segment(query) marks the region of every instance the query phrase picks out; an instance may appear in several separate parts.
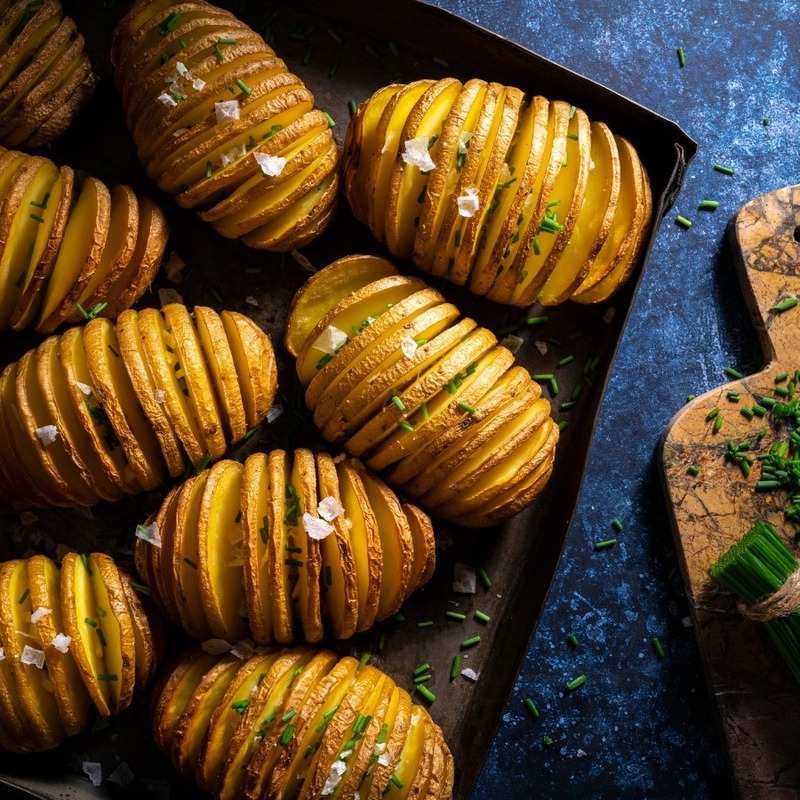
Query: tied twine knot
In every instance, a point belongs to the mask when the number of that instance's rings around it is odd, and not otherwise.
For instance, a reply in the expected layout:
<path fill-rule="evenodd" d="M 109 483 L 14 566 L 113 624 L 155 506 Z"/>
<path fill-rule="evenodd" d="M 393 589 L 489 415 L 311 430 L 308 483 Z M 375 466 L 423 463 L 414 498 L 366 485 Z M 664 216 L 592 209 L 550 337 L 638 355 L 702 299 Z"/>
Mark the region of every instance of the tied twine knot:
<path fill-rule="evenodd" d="M 748 605 L 742 603 L 738 603 L 738 609 L 743 616 L 758 622 L 765 622 L 790 616 L 800 607 L 800 569 L 798 567 L 776 591 L 759 602 Z"/>

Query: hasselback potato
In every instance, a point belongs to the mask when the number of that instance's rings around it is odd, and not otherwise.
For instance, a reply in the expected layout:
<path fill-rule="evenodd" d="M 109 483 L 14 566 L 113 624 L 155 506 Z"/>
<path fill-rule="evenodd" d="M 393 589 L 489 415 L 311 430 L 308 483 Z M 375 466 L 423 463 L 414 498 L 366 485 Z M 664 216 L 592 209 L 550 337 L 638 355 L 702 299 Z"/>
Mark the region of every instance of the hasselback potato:
<path fill-rule="evenodd" d="M 346 450 L 386 476 L 388 483 L 415 498 L 426 511 L 470 527 L 483 527 L 508 518 L 529 503 L 544 487 L 552 470 L 559 431 L 539 386 L 506 348 L 498 345 L 495 336 L 470 318 L 461 318 L 458 309 L 417 278 L 401 276 L 389 262 L 369 255 L 343 258 L 315 274 L 295 296 L 288 324 L 285 346 L 297 358 L 297 372 L 315 422 L 328 442 L 344 442 Z"/>
<path fill-rule="evenodd" d="M 197 466 L 222 456 L 229 444 L 239 440 L 266 416 L 276 392 L 276 365 L 269 337 L 251 320 L 240 313 L 196 307 L 192 315 L 184 305 L 170 304 L 161 309 L 125 310 L 115 322 L 99 318 L 48 339 L 7 367 L 0 376 L 0 491 L 12 501 L 47 506 L 88 505 L 155 488 L 171 476 L 181 475 L 189 464 Z"/>
<path fill-rule="evenodd" d="M 416 507 L 401 503 L 391 490 L 355 461 L 300 449 L 289 455 L 281 450 L 252 454 L 243 464 L 225 459 L 169 493 L 149 529 L 158 533 L 155 546 L 151 535 L 137 540 L 136 561 L 140 576 L 172 621 L 200 640 L 216 638 L 235 643 L 247 635 L 260 643 L 321 640 L 324 629 L 337 638 L 347 638 L 396 612 L 409 594 L 429 580 L 435 565 L 435 542 L 429 518 Z"/>
<path fill-rule="evenodd" d="M 129 126 L 143 165 L 163 190 L 175 195 L 183 207 L 195 209 L 224 236 L 238 239 L 255 248 L 284 252 L 301 246 L 319 234 L 332 218 L 338 184 L 338 154 L 327 114 L 314 108 L 314 96 L 254 31 L 229 12 L 202 1 L 138 0 L 115 32 L 112 59 Z"/>
<path fill-rule="evenodd" d="M 39 147 L 50 143 L 65 131 L 94 90 L 95 79 L 88 58 L 83 50 L 84 41 L 72 19 L 64 16 L 59 0 L 0 0 L 0 143 L 10 147 Z"/>
<path fill-rule="evenodd" d="M 147 198 L 137 196 L 131 189 L 120 184 L 110 191 L 100 180 L 87 176 L 80 178 L 70 167 L 58 167 L 47 159 L 0 148 L 0 330 L 10 328 L 18 330 L 33 326 L 41 333 L 49 333 L 65 322 L 73 323 L 98 316 L 112 317 L 134 304 L 149 286 L 160 264 L 169 233 L 161 210 Z"/>
<path fill-rule="evenodd" d="M 386 86 L 361 103 L 348 128 L 343 159 L 344 189 L 354 213 L 396 257 L 412 258 L 418 267 L 501 303 L 524 306 L 537 302 L 551 306 L 571 299 L 581 303 L 598 303 L 610 297 L 629 277 L 642 250 L 651 221 L 652 201 L 648 178 L 633 146 L 601 122 L 591 122 L 583 111 L 567 103 L 538 96 L 526 98 L 519 89 L 485 81 L 447 78 Z"/>
<path fill-rule="evenodd" d="M 412 703 L 409 694 L 377 668 L 323 649 L 297 648 L 285 650 L 262 649 L 246 660 L 190 652 L 174 666 L 156 697 L 154 716 L 155 739 L 184 776 L 194 779 L 203 790 L 223 800 L 289 799 L 312 800 L 321 797 L 368 800 L 420 798 L 451 800 L 454 774 L 453 760 L 442 733 L 425 708 Z"/>
<path fill-rule="evenodd" d="M 156 648 L 150 622 L 128 576 L 117 568 L 109 556 L 97 553 L 86 555 L 67 553 L 60 568 L 44 555 L 0 563 L 0 751 L 35 752 L 56 747 L 68 736 L 76 735 L 86 728 L 92 706 L 104 717 L 121 713 L 130 705 L 135 688 L 144 686 L 156 668 Z"/>

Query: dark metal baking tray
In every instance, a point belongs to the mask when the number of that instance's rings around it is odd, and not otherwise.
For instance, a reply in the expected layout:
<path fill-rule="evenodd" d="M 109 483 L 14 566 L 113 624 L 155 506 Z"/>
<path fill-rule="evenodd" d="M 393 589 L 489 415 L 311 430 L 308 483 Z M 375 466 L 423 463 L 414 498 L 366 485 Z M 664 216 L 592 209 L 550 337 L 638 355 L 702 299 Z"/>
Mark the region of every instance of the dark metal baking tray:
<path fill-rule="evenodd" d="M 571 521 L 591 441 L 599 399 L 613 364 L 615 351 L 638 283 L 633 281 L 609 303 L 597 308 L 568 305 L 547 312 L 551 318 L 545 329 L 528 329 L 519 358 L 536 372 L 551 371 L 560 355 L 575 354 L 575 361 L 557 373 L 562 388 L 555 404 L 569 397 L 578 382 L 585 386 L 576 409 L 556 416 L 571 420 L 562 437 L 555 472 L 541 499 L 501 529 L 469 533 L 438 523 L 439 561 L 434 580 L 407 603 L 405 624 L 387 623 L 338 648 L 350 652 L 373 651 L 376 662 L 409 689 L 411 669 L 424 660 L 433 664 L 434 718 L 441 724 L 456 759 L 456 798 L 467 798 L 478 774 L 547 593 Z M 330 0 L 324 4 L 293 2 L 290 9 L 252 0 L 221 2 L 261 32 L 315 93 L 319 106 L 334 115 L 336 140 L 342 142 L 348 117 L 347 101 L 359 101 L 387 82 L 451 75 L 497 80 L 578 105 L 635 144 L 651 179 L 657 222 L 671 206 L 697 145 L 676 124 L 594 82 L 475 25 L 417 0 L 394 0 L 390 3 Z M 172 227 L 171 246 L 190 266 L 177 288 L 160 276 L 154 286 L 176 288 L 188 303 L 239 309 L 253 316 L 272 336 L 281 360 L 280 393 L 288 412 L 245 445 L 244 452 L 275 447 L 320 446 L 304 408 L 292 364 L 281 343 L 290 298 L 307 276 L 291 257 L 261 253 L 223 239 L 148 183 L 136 157 L 112 82 L 108 56 L 111 31 L 127 5 L 113 0 L 64 0 L 84 33 L 91 58 L 103 78 L 95 97 L 63 139 L 51 149 L 52 159 L 87 171 L 111 183 L 124 182 L 160 200 Z M 144 697 L 135 708 L 49 754 L 0 759 L 0 783 L 37 796 L 62 800 L 116 796 L 196 797 L 196 790 L 178 781 L 151 741 Z M 94 546 L 128 559 L 135 524 L 159 504 L 160 494 L 155 493 L 85 512 L 40 511 L 34 524 L 26 526 L 9 510 L 0 517 L 0 557 L 53 550 L 56 542 L 83 550 Z M 304 253 L 317 268 L 344 254 L 382 251 L 343 203 L 330 229 Z M 501 335 L 520 324 L 526 315 L 475 298 L 445 283 L 438 287 L 468 313 Z M 485 567 L 494 584 L 473 596 L 455 595 L 451 587 L 455 561 Z M 126 790 L 107 782 L 95 790 L 79 772 L 82 760 L 101 760 L 106 776 L 123 760 L 136 778 Z M 463 663 L 480 673 L 476 684 L 462 678 L 449 684 L 449 665 L 463 637 L 480 632 L 481 644 L 467 653 Z M 5 334 L 0 345 L 0 362 L 7 363 L 37 341 L 32 336 Z M 456 608 L 469 614 L 474 607 L 491 614 L 491 625 L 445 620 L 444 611 Z M 583 371 L 587 358 L 600 358 L 588 384 Z M 417 630 L 416 620 L 435 619 L 435 627 Z M 177 632 L 169 632 L 174 649 L 185 645 Z M 534 341 L 545 341 L 549 352 L 542 356 Z M 658 228 L 653 226 L 644 261 Z M 155 290 L 143 302 L 158 303 Z M 382 632 L 386 645 L 377 651 Z M 258 308 L 244 301 L 255 297 Z"/>

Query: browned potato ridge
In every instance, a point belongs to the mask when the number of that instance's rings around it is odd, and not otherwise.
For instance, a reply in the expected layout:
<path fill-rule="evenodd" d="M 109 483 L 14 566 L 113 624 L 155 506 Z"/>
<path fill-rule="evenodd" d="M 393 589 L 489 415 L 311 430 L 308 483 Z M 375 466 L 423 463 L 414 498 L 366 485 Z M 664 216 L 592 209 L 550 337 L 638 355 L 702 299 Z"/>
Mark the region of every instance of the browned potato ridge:
<path fill-rule="evenodd" d="M 269 337 L 243 314 L 198 307 L 193 314 L 181 304 L 170 304 L 161 309 L 125 310 L 115 323 L 102 317 L 49 338 L 0 373 L 0 493 L 12 502 L 37 506 L 86 506 L 153 489 L 184 471 L 220 459 L 227 447 L 264 419 L 273 401 L 277 384 L 276 364 Z M 238 388 L 245 380 L 254 397 L 245 404 Z"/>
<path fill-rule="evenodd" d="M 211 657 L 198 650 L 188 653 L 174 665 L 155 698 L 153 724 L 156 740 L 182 775 L 195 781 L 201 789 L 221 800 L 289 799 L 316 800 L 320 797 L 347 800 L 357 796 L 364 800 L 425 798 L 429 800 L 452 800 L 454 769 L 453 759 L 441 730 L 423 706 L 412 703 L 410 695 L 381 670 L 348 657 L 339 658 L 331 651 L 300 647 L 281 650 L 258 648 L 251 658 Z"/>
<path fill-rule="evenodd" d="M 0 752 L 33 753 L 57 747 L 68 736 L 77 735 L 88 726 L 92 705 L 104 717 L 119 714 L 131 704 L 135 688 L 143 688 L 154 672 L 158 655 L 151 621 L 129 577 L 106 554 L 65 554 L 61 567 L 44 555 L 0 563 L 0 694 Z"/>
<path fill-rule="evenodd" d="M 200 640 L 221 639 L 233 644 L 248 635 L 259 644 L 320 641 L 325 632 L 342 640 L 395 613 L 410 594 L 429 580 L 435 567 L 435 539 L 430 519 L 414 505 L 401 503 L 389 487 L 355 460 L 300 449 L 291 454 L 281 450 L 252 454 L 243 464 L 226 459 L 182 484 L 166 498 L 155 520 L 161 539 L 160 547 L 139 538 L 136 543 L 136 567 L 155 601 L 192 636 Z"/>
<path fill-rule="evenodd" d="M 47 159 L 0 148 L 0 330 L 34 328 L 41 333 L 49 333 L 65 323 L 76 323 L 97 317 L 112 318 L 135 303 L 149 287 L 161 263 L 168 236 L 167 223 L 160 209 L 147 198 L 137 196 L 130 188 L 120 185 L 110 190 L 100 181 L 88 176 L 80 179 L 70 167 L 58 167 Z"/>
<path fill-rule="evenodd" d="M 475 79 L 464 83 L 448 78 L 385 86 L 360 104 L 348 127 L 343 156 L 343 185 L 354 215 L 397 257 L 411 258 L 418 267 L 501 303 L 524 307 L 536 303 L 555 306 L 570 299 L 580 303 L 602 303 L 622 286 L 635 269 L 651 224 L 652 208 L 648 176 L 633 146 L 601 122 L 591 122 L 580 108 L 538 96 L 525 98 L 518 89 Z"/>
<path fill-rule="evenodd" d="M 427 512 L 469 527 L 486 527 L 509 518 L 531 502 L 543 489 L 552 473 L 559 430 L 539 386 L 490 331 L 463 317 L 441 294 L 418 279 L 399 275 L 390 262 L 370 256 L 351 256 L 339 260 L 315 274 L 294 298 L 286 334 L 286 347 L 296 358 L 297 373 L 306 390 L 304 399 L 326 441 L 338 443 L 372 469 L 382 472 L 389 484 L 415 499 Z M 367 487 L 369 503 L 386 511 L 377 492 Z M 385 530 L 393 515 L 384 512 L 378 527 Z"/>
<path fill-rule="evenodd" d="M 7 0 L 0 7 L 0 138 L 0 143 L 9 147 L 39 147 L 51 143 L 64 132 L 94 91 L 95 79 L 88 57 L 84 52 L 84 41 L 72 19 L 64 16 L 61 4 L 58 0 L 17 1 Z"/>
<path fill-rule="evenodd" d="M 283 252 L 303 246 L 322 232 L 332 218 L 338 189 L 338 150 L 331 131 L 331 116 L 315 108 L 313 95 L 257 33 L 227 11 L 200 0 L 181 2 L 174 0 L 137 0 L 115 30 L 112 52 L 116 80 L 134 142 L 148 174 L 183 207 L 194 209 L 224 237 L 240 239 L 252 248 Z"/>

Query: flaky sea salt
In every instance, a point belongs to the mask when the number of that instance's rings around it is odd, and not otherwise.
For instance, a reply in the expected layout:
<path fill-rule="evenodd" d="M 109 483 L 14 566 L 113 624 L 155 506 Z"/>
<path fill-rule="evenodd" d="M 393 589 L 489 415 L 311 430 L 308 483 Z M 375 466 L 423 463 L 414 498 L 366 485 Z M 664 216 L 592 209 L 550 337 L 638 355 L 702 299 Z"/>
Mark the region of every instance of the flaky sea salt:
<path fill-rule="evenodd" d="M 55 649 L 64 654 L 68 653 L 70 645 L 72 640 L 71 637 L 63 633 L 59 633 L 52 639 L 51 644 Z"/>
<path fill-rule="evenodd" d="M 203 79 L 199 78 L 193 78 L 191 83 L 192 87 L 195 91 L 200 91 L 206 87 L 206 83 Z"/>
<path fill-rule="evenodd" d="M 20 660 L 23 664 L 35 666 L 39 669 L 43 669 L 45 662 L 45 655 L 44 651 L 25 645 L 20 656 Z"/>
<path fill-rule="evenodd" d="M 332 496 L 327 496 L 318 503 L 317 511 L 320 517 L 327 522 L 331 522 L 344 513 L 344 508 L 338 500 Z"/>
<path fill-rule="evenodd" d="M 328 796 L 332 795 L 340 783 L 343 776 L 347 769 L 346 763 L 342 759 L 337 759 L 332 764 L 324 785 L 321 792 L 321 796 Z"/>
<path fill-rule="evenodd" d="M 212 638 L 201 643 L 201 649 L 206 653 L 212 655 L 221 655 L 231 651 L 234 646 L 225 640 L 216 638 Z"/>
<path fill-rule="evenodd" d="M 164 404 L 166 400 L 166 394 L 165 390 L 161 389 L 157 389 L 155 392 L 155 396 L 156 402 L 160 404 Z"/>
<path fill-rule="evenodd" d="M 520 350 L 524 342 L 523 338 L 517 335 L 509 334 L 501 341 L 501 345 L 507 348 L 511 352 L 515 354 Z"/>
<path fill-rule="evenodd" d="M 31 623 L 36 623 L 45 617 L 52 614 L 52 610 L 50 608 L 42 607 L 37 607 L 32 613 L 30 619 Z"/>
<path fill-rule="evenodd" d="M 176 107 L 177 103 L 175 99 L 167 92 L 162 92 L 157 98 L 159 102 L 168 107 Z"/>
<path fill-rule="evenodd" d="M 245 303 L 253 307 L 259 307 L 259 303 L 257 299 L 255 297 L 251 296 L 246 296 L 245 299 Z"/>
<path fill-rule="evenodd" d="M 83 383 L 79 381 L 76 385 L 81 392 L 83 394 L 88 397 L 92 395 L 92 388 L 90 385 Z"/>
<path fill-rule="evenodd" d="M 385 754 L 380 755 L 377 763 L 381 766 L 389 766 L 391 763 L 391 756 L 387 753 L 383 753 Z"/>
<path fill-rule="evenodd" d="M 480 200 L 477 191 L 474 187 L 468 187 L 463 195 L 457 197 L 458 212 L 460 216 L 470 218 L 480 209 Z"/>
<path fill-rule="evenodd" d="M 266 416 L 266 420 L 268 424 L 270 424 L 279 418 L 284 412 L 284 406 L 279 402 L 275 402 L 272 406 L 268 411 Z"/>
<path fill-rule="evenodd" d="M 401 156 L 403 161 L 407 164 L 418 167 L 422 173 L 429 172 L 435 168 L 435 164 L 429 152 L 429 137 L 425 136 L 422 136 L 404 141 L 404 148 Z"/>
<path fill-rule="evenodd" d="M 328 325 L 314 343 L 313 348 L 329 355 L 333 355 L 347 342 L 348 338 L 347 334 L 342 330 L 332 325 Z"/>
<path fill-rule="evenodd" d="M 177 61 L 175 67 L 176 65 L 176 70 L 178 74 L 182 77 L 187 78 L 191 77 L 191 73 L 184 63 L 180 61 Z"/>
<path fill-rule="evenodd" d="M 461 671 L 461 675 L 467 679 L 474 682 L 478 680 L 478 674 L 473 668 L 467 667 Z"/>
<path fill-rule="evenodd" d="M 86 774 L 93 786 L 97 787 L 102 784 L 102 765 L 98 762 L 86 761 L 82 763 L 82 771 Z"/>
<path fill-rule="evenodd" d="M 406 335 L 401 338 L 400 344 L 400 348 L 403 354 L 407 358 L 413 358 L 419 346 L 413 337 Z"/>
<path fill-rule="evenodd" d="M 476 593 L 476 570 L 471 566 L 457 562 L 454 566 L 454 575 L 452 588 L 455 593 L 472 594 Z"/>
<path fill-rule="evenodd" d="M 159 529 L 157 521 L 154 521 L 147 525 L 137 525 L 135 533 L 136 537 L 143 540 L 156 547 L 161 547 L 162 543 Z"/>
<path fill-rule="evenodd" d="M 238 120 L 240 117 L 240 106 L 238 100 L 235 99 L 218 102 L 216 102 L 214 106 L 217 123 L 222 123 L 231 120 Z"/>
<path fill-rule="evenodd" d="M 223 168 L 237 161 L 245 156 L 247 151 L 244 143 L 242 143 L 233 147 L 224 153 L 222 155 L 220 161 Z"/>
<path fill-rule="evenodd" d="M 4 648 L 2 647 L 0 647 L 0 661 L 6 660 L 5 659 L 5 655 Z"/>
<path fill-rule="evenodd" d="M 58 436 L 58 430 L 56 426 L 51 424 L 36 428 L 35 431 L 37 437 L 45 448 L 53 444 Z"/>
<path fill-rule="evenodd" d="M 324 540 L 334 531 L 334 527 L 326 521 L 307 512 L 304 512 L 302 519 L 304 529 L 310 538 L 319 541 Z"/>
<path fill-rule="evenodd" d="M 537 349 L 543 357 L 548 353 L 548 346 L 546 342 L 537 339 L 534 343 Z"/>
<path fill-rule="evenodd" d="M 254 157 L 262 172 L 265 176 L 274 177 L 280 175 L 284 170 L 286 163 L 286 159 L 282 157 L 259 152 L 255 152 Z"/>

